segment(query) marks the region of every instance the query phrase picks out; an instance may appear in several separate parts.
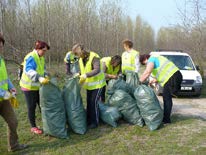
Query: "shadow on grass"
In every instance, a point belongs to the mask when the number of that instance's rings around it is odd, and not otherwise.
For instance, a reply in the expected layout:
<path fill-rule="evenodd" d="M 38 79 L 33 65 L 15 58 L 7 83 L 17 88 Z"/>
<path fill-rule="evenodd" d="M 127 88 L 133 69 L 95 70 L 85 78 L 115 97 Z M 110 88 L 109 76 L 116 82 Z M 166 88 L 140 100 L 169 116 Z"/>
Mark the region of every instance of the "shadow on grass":
<path fill-rule="evenodd" d="M 203 118 L 198 116 L 190 115 L 184 116 L 186 115 L 177 114 L 173 114 L 171 117 L 172 123 L 174 124 L 184 121 L 188 120 L 192 120 L 197 119 L 197 120 L 206 121 L 206 119 Z"/>
<path fill-rule="evenodd" d="M 39 137 L 42 139 L 37 141 L 39 142 L 33 143 L 33 139 L 31 144 L 29 144 L 29 148 L 21 151 L 16 152 L 13 154 L 22 154 L 20 155 L 29 154 L 41 154 L 41 152 L 44 152 L 45 154 L 46 150 L 52 151 L 50 150 L 56 150 L 61 148 L 65 148 L 71 147 L 79 143 L 83 143 L 87 144 L 88 142 L 96 140 L 101 137 L 108 134 L 114 130 L 114 128 L 108 125 L 104 124 L 100 124 L 98 128 L 94 129 L 91 129 L 86 132 L 86 134 L 82 135 L 77 134 L 73 133 L 70 130 L 69 134 L 69 138 L 67 139 L 60 139 L 50 136 L 45 136 Z"/>

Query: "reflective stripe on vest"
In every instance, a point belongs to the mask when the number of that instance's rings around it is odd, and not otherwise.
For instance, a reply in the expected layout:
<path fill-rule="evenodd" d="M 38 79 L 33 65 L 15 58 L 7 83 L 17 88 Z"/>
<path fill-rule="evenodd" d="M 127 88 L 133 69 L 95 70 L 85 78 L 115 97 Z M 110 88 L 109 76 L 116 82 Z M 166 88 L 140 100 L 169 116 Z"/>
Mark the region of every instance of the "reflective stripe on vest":
<path fill-rule="evenodd" d="M 127 52 L 125 51 L 122 55 L 122 72 L 124 75 L 126 70 L 131 71 L 135 71 L 136 67 L 135 60 L 137 55 L 138 57 L 139 53 L 139 52 L 133 49 L 131 50 L 133 51 Z"/>
<path fill-rule="evenodd" d="M 33 87 L 40 87 L 40 83 L 38 82 L 28 82 L 23 79 L 21 80 L 22 84 L 27 85 L 29 85 Z"/>
<path fill-rule="evenodd" d="M 5 64 L 4 60 L 0 57 L 0 89 L 5 90 L 7 91 L 8 89 L 8 76 Z M 2 99 L 4 98 L 0 98 L 0 101 L 4 100 Z"/>
<path fill-rule="evenodd" d="M 106 73 L 108 74 L 117 75 L 120 69 L 120 65 L 116 66 L 118 67 L 113 68 L 113 66 L 111 64 L 111 59 L 113 58 L 109 57 L 105 57 L 101 59 L 101 63 L 103 63 L 104 62 L 107 68 Z"/>
<path fill-rule="evenodd" d="M 20 82 L 20 86 L 29 90 L 39 90 L 40 84 L 39 82 L 35 82 L 30 79 L 25 72 L 26 66 L 26 61 L 30 56 L 33 57 L 35 62 L 37 66 L 36 71 L 40 76 L 44 76 L 44 68 L 45 66 L 44 57 L 39 57 L 37 51 L 33 50 L 35 51 L 33 51 L 28 54 L 27 55 L 24 59 L 24 67 L 22 75 Z"/>
<path fill-rule="evenodd" d="M 175 64 L 170 61 L 166 58 L 162 56 L 152 56 L 155 57 L 159 60 L 160 66 L 158 68 L 154 69 L 153 69 L 152 73 L 156 78 L 159 84 L 163 87 L 165 84 L 174 73 L 179 70 L 175 65 Z"/>
<path fill-rule="evenodd" d="M 106 85 L 105 76 L 103 72 L 102 71 L 101 69 L 100 73 L 99 73 L 96 75 L 95 76 L 86 78 L 85 82 L 84 83 L 83 87 L 88 90 L 92 90 L 96 89 L 101 88 Z M 91 51 L 90 52 L 90 53 L 88 61 L 87 61 L 85 66 L 84 66 L 82 58 L 79 59 L 79 63 L 81 74 L 85 74 L 92 71 L 92 62 L 94 57 L 100 58 L 99 57 L 99 55 Z M 100 69 L 101 67 L 101 62 L 100 64 Z"/>

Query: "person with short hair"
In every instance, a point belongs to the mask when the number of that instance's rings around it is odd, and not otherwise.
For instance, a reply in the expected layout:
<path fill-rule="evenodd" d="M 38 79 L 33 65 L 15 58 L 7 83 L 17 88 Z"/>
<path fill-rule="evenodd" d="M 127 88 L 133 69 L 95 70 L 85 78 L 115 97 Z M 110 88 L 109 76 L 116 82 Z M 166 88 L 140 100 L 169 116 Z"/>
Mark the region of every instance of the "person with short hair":
<path fill-rule="evenodd" d="M 98 127 L 99 121 L 99 114 L 98 101 L 101 100 L 102 92 L 102 88 L 106 85 L 105 76 L 101 69 L 101 67 L 100 58 L 98 54 L 92 51 L 89 51 L 85 50 L 83 45 L 78 43 L 73 46 L 72 50 L 74 54 L 78 57 L 79 57 L 79 61 L 80 73 L 81 73 L 79 83 L 83 85 L 83 88 L 85 88 L 87 92 L 87 120 L 88 128 L 94 128 Z"/>
<path fill-rule="evenodd" d="M 123 52 L 122 57 L 122 72 L 125 76 L 125 72 L 128 71 L 133 71 L 137 73 L 139 72 L 140 63 L 139 62 L 139 52 L 133 49 L 133 42 L 130 40 L 127 39 L 122 42 L 123 44 L 123 46 L 125 50 L 125 52 Z"/>
<path fill-rule="evenodd" d="M 121 71 L 121 56 L 117 55 L 116 55 L 112 57 L 103 57 L 100 61 L 102 64 L 103 72 L 105 73 L 105 77 L 107 81 L 111 79 L 117 79 L 119 73 L 120 75 Z"/>
<path fill-rule="evenodd" d="M 110 57 L 103 57 L 100 61 L 102 65 L 103 71 L 105 74 L 106 82 L 107 84 L 110 79 L 117 79 L 119 74 L 121 73 L 121 56 L 117 55 Z M 106 87 L 107 86 L 103 87 L 103 94 L 107 93 L 106 92 Z M 102 96 L 102 101 L 105 102 L 105 95 Z"/>
<path fill-rule="evenodd" d="M 143 74 L 142 74 L 140 78 L 140 82 L 144 82 L 151 74 L 153 78 L 151 81 L 148 82 L 151 84 L 155 83 L 159 83 L 163 88 L 163 95 L 164 113 L 163 122 L 164 124 L 171 123 L 170 115 L 171 115 L 172 108 L 173 104 L 172 100 L 172 96 L 177 96 L 179 89 L 180 91 L 182 79 L 182 75 L 178 67 L 171 61 L 166 58 L 167 57 L 156 55 L 151 55 L 145 54 L 140 56 L 140 61 L 142 65 L 147 65 L 145 70 Z"/>
<path fill-rule="evenodd" d="M 46 52 L 50 49 L 50 47 L 46 42 L 40 41 L 35 42 L 35 47 L 33 51 L 27 54 L 25 58 L 24 57 L 23 71 L 20 83 L 21 88 L 24 93 L 27 105 L 28 111 L 28 117 L 30 122 L 31 128 L 31 132 L 35 134 L 42 134 L 43 132 L 41 129 L 36 126 L 35 115 L 35 110 L 37 105 L 39 105 L 39 92 L 40 84 L 46 84 L 49 82 L 45 68 L 45 63 L 44 56 Z"/>
<path fill-rule="evenodd" d="M 14 111 L 9 100 L 12 96 L 12 94 L 16 94 L 16 90 L 8 76 L 4 60 L 3 61 L 2 54 L 3 48 L 5 41 L 2 35 L 0 34 L 0 75 L 0 114 L 4 119 L 8 126 L 8 151 L 16 151 L 24 149 L 28 147 L 28 145 L 23 144 L 19 144 L 18 139 L 17 130 L 18 122 Z"/>

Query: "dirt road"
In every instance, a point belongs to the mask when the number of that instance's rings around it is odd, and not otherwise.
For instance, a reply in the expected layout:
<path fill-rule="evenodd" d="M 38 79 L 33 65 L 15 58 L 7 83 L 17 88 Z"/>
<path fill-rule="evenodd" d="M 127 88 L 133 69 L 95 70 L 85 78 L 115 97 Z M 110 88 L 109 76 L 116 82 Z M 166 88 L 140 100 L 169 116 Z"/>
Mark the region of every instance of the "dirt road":
<path fill-rule="evenodd" d="M 199 117 L 205 119 L 206 119 L 206 98 L 173 98 L 173 108 L 172 113 L 175 114 L 180 114 L 186 116 L 190 116 Z M 160 102 L 162 102 L 162 98 L 161 96 L 157 97 L 159 98 Z"/>

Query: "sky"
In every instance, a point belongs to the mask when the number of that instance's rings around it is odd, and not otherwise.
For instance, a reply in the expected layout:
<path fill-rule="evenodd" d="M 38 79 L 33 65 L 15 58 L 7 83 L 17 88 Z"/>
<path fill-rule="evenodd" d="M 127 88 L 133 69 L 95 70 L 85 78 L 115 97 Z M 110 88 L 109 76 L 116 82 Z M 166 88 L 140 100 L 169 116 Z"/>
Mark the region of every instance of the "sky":
<path fill-rule="evenodd" d="M 180 23 L 180 18 L 178 14 L 178 9 L 176 9 L 180 7 L 184 4 L 184 0 L 124 0 L 125 4 L 124 4 L 123 8 L 125 8 L 125 12 L 133 19 L 135 20 L 136 16 L 139 15 L 141 16 L 143 20 L 147 22 L 152 26 L 156 33 L 157 33 L 160 27 L 165 26 L 171 26 L 177 24 L 179 21 Z"/>

